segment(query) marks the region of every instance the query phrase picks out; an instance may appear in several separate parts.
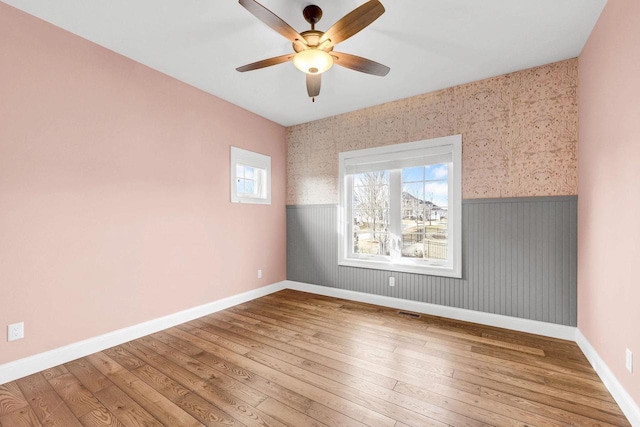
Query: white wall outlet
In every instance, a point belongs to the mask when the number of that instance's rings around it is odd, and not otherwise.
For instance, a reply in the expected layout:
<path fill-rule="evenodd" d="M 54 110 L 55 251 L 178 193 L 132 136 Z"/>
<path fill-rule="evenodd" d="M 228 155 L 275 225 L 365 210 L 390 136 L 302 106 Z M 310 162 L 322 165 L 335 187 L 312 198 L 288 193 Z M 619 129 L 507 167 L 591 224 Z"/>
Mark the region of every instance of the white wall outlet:
<path fill-rule="evenodd" d="M 395 285 L 395 277 L 389 277 L 389 285 L 390 287 L 394 287 Z"/>
<path fill-rule="evenodd" d="M 633 371 L 633 354 L 630 349 L 626 349 L 626 369 L 630 372 L 632 373 Z"/>
<path fill-rule="evenodd" d="M 260 279 L 262 278 L 262 269 L 258 269 L 257 272 L 257 278 Z"/>
<path fill-rule="evenodd" d="M 13 341 L 24 338 L 24 322 L 18 322 L 20 323 L 16 323 L 8 325 L 7 332 L 7 341 Z"/>

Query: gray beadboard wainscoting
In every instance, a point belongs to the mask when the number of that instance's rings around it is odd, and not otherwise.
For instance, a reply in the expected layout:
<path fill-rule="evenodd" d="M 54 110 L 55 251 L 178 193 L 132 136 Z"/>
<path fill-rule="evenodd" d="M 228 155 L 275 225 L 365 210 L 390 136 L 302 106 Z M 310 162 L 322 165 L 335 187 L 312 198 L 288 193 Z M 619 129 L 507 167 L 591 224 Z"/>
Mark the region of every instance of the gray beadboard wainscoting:
<path fill-rule="evenodd" d="M 336 205 L 287 206 L 287 279 L 306 283 L 510 316 L 571 326 L 577 325 L 577 196 L 543 197 L 463 200 L 462 234 L 463 278 L 459 279 L 361 268 L 338 266 L 337 216 L 338 210 Z M 396 287 L 387 286 L 390 275 L 396 278 Z"/>

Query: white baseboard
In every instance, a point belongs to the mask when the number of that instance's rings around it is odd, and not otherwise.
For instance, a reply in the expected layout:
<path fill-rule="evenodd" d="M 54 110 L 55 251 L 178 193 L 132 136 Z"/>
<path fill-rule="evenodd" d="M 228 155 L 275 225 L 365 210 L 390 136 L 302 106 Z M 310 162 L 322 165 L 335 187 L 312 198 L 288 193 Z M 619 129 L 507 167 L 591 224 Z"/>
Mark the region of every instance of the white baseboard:
<path fill-rule="evenodd" d="M 550 323 L 476 311 L 402 299 L 315 285 L 288 280 L 284 282 L 286 288 L 323 295 L 378 305 L 464 321 L 546 336 L 556 338 L 574 341 L 577 328 L 569 326 L 554 324 Z"/>
<path fill-rule="evenodd" d="M 623 412 L 628 419 L 632 426 L 640 426 L 640 407 L 627 392 L 594 348 L 582 333 L 578 330 L 576 334 L 576 342 L 596 372 L 620 407 Z"/>
<path fill-rule="evenodd" d="M 88 355 L 177 325 L 278 291 L 286 288 L 284 281 L 209 303 L 162 317 L 68 345 L 52 350 L 0 365 L 0 385 Z"/>

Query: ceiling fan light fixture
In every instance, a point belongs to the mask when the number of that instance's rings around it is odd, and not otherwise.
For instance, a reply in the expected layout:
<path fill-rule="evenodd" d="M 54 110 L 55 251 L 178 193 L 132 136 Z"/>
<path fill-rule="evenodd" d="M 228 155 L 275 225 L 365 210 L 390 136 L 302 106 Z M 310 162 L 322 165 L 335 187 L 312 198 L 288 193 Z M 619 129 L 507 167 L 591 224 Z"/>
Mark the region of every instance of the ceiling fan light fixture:
<path fill-rule="evenodd" d="M 324 51 L 316 48 L 306 49 L 295 54 L 293 58 L 293 62 L 296 68 L 305 73 L 314 75 L 324 73 L 332 67 L 333 63 L 333 59 L 331 55 Z"/>

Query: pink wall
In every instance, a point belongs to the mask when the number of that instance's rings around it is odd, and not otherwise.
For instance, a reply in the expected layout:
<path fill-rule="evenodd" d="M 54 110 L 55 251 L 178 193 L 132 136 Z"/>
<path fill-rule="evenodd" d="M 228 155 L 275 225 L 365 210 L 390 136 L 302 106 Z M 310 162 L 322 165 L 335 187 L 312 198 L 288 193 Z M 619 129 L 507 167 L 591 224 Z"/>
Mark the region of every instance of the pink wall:
<path fill-rule="evenodd" d="M 578 254 L 578 327 L 636 402 L 640 405 L 640 284 L 638 268 L 640 264 L 640 28 L 640 3 L 636 0 L 610 0 L 579 58 L 579 115 Z M 625 368 L 625 348 L 634 351 L 635 371 L 632 375 Z"/>
<path fill-rule="evenodd" d="M 0 364 L 280 281 L 285 279 L 285 132 L 284 128 L 0 3 L 0 254 Z M 229 203 L 229 145 L 255 150 L 272 156 L 273 197 L 271 206 L 241 205 Z M 25 321 L 27 338 L 7 344 L 5 337 L 6 324 Z M 256 279 L 256 269 L 264 269 L 263 279 Z"/>

